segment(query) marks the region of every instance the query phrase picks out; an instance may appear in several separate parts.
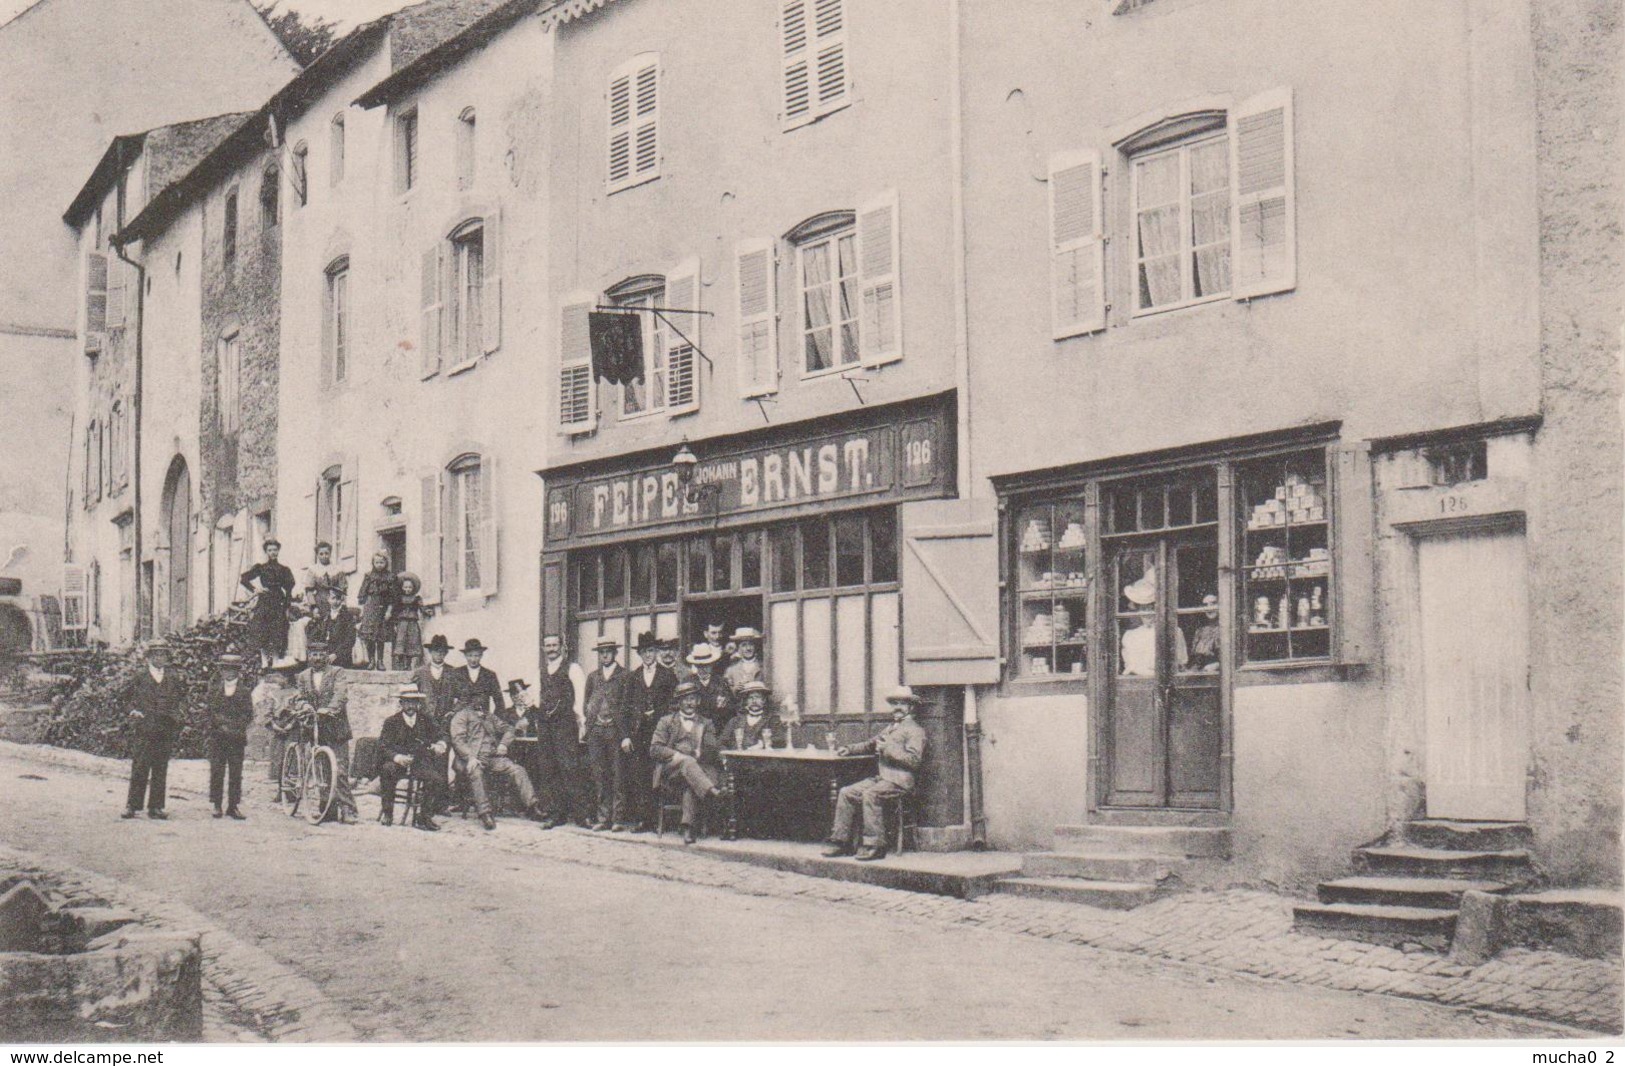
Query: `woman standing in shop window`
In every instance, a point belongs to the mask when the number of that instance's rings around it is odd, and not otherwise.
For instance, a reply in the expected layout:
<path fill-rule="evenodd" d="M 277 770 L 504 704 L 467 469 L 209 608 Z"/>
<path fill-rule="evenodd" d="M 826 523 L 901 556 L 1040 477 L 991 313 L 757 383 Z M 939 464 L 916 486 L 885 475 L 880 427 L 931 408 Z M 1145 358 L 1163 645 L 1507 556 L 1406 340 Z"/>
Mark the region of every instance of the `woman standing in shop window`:
<path fill-rule="evenodd" d="M 390 572 L 390 558 L 387 552 L 376 552 L 372 560 L 372 568 L 365 576 L 360 587 L 357 601 L 363 611 L 358 633 L 366 649 L 369 668 L 376 670 L 386 670 L 390 666 L 387 654 L 391 636 L 389 623 L 390 617 L 399 600 L 400 587 L 395 575 Z"/>

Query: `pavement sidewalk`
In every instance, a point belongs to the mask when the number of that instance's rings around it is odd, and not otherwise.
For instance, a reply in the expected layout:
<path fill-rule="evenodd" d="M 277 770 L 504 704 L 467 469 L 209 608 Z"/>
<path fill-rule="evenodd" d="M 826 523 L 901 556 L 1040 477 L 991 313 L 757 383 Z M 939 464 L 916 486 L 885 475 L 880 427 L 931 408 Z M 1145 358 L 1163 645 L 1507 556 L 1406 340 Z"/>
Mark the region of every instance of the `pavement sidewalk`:
<path fill-rule="evenodd" d="M 1548 951 L 1510 950 L 1479 966 L 1462 965 L 1437 955 L 1301 934 L 1292 930 L 1292 898 L 1255 890 L 1191 891 L 1127 912 L 1101 910 L 1076 904 L 996 894 L 967 899 L 822 878 L 742 863 L 646 835 L 592 833 L 569 827 L 545 832 L 533 823 L 504 818 L 495 833 L 484 833 L 473 819 L 449 818 L 439 839 L 448 850 L 484 849 L 533 855 L 563 862 L 776 898 L 807 898 L 936 925 L 964 925 L 1214 968 L 1229 972 L 1342 990 L 1386 994 L 1561 1023 L 1596 1032 L 1618 1034 L 1622 1027 L 1621 959 L 1582 959 Z M 92 773 L 124 775 L 125 763 L 69 751 L 0 743 L 0 754 Z M 179 760 L 171 766 L 171 791 L 206 792 L 206 764 Z M 271 796 L 263 764 L 246 769 L 249 801 L 263 808 Z M 363 799 L 361 832 L 412 832 L 401 828 L 386 829 L 372 820 L 377 801 Z"/>

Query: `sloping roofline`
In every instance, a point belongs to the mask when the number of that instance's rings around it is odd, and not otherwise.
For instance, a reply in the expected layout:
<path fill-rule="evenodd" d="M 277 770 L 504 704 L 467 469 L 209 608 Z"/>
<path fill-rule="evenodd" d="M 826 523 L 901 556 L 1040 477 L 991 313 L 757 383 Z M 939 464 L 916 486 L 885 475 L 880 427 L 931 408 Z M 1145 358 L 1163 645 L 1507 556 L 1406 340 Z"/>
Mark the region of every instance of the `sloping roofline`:
<path fill-rule="evenodd" d="M 509 0 L 456 34 L 390 74 L 356 99 L 355 105 L 368 109 L 392 102 L 415 90 L 454 65 L 471 52 L 487 44 L 502 32 L 542 7 L 561 0 Z"/>

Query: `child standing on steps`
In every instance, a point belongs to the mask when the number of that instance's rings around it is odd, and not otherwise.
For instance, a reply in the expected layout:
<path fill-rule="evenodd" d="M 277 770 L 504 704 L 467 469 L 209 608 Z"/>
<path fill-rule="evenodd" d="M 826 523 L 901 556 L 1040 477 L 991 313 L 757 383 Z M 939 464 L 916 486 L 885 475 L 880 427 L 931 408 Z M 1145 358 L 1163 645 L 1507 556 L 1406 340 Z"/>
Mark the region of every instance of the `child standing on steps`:
<path fill-rule="evenodd" d="M 357 601 L 363 611 L 358 634 L 366 649 L 369 668 L 376 670 L 389 669 L 387 654 L 390 637 L 389 619 L 399 597 L 399 584 L 395 576 L 389 572 L 390 558 L 386 552 L 377 552 L 373 557 L 371 570 L 366 574 L 360 587 Z"/>

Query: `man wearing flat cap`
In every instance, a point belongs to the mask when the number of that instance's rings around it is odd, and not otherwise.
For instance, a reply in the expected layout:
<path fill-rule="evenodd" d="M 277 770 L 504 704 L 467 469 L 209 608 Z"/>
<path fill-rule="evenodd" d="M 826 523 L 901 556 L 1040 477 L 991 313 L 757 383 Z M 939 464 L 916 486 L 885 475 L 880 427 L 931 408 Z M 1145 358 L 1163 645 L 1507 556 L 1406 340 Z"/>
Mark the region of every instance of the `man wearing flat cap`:
<path fill-rule="evenodd" d="M 630 819 L 636 831 L 644 831 L 652 825 L 656 814 L 654 793 L 651 788 L 653 765 L 650 760 L 649 749 L 657 723 L 673 708 L 673 696 L 679 680 L 673 670 L 660 662 L 662 643 L 652 631 L 645 631 L 639 637 L 636 647 L 640 660 L 639 668 L 631 674 L 629 689 L 632 705 L 633 726 L 632 749 L 627 756 L 631 766 L 626 776 Z"/>
<path fill-rule="evenodd" d="M 886 855 L 883 804 L 886 800 L 912 793 L 926 749 L 926 734 L 914 718 L 919 701 L 909 686 L 901 685 L 892 690 L 887 699 L 893 718 L 892 724 L 871 739 L 855 746 L 838 748 L 840 755 L 875 753 L 878 759 L 877 775 L 841 788 L 825 857 L 853 855 L 854 841 L 860 813 L 862 822 L 862 844 L 855 855 L 859 861 L 873 861 Z"/>
<path fill-rule="evenodd" d="M 242 680 L 243 658 L 235 654 L 224 654 L 219 657 L 217 677 L 210 683 L 205 700 L 209 716 L 210 799 L 214 818 L 230 817 L 235 820 L 245 820 L 240 810 L 242 776 L 247 730 L 254 718 L 254 706 L 249 688 Z"/>
<path fill-rule="evenodd" d="M 146 651 L 147 667 L 137 677 L 130 695 L 129 718 L 133 726 L 131 775 L 124 818 L 134 819 L 144 804 L 149 818 L 160 820 L 168 819 L 165 810 L 168 762 L 184 723 L 184 686 L 178 674 L 169 667 L 171 655 L 169 647 L 161 640 L 150 643 Z"/>
<path fill-rule="evenodd" d="M 418 783 L 418 802 L 414 826 L 427 832 L 440 829 L 433 819 L 440 811 L 446 786 L 445 766 L 448 742 L 427 712 L 427 696 L 413 684 L 399 688 L 397 695 L 399 710 L 384 721 L 380 730 L 379 747 L 382 759 L 379 769 L 379 789 L 382 824 L 392 826 L 396 787 L 401 778 L 409 776 Z"/>
<path fill-rule="evenodd" d="M 627 757 L 632 751 L 634 727 L 629 673 L 616 661 L 620 642 L 606 636 L 594 645 L 599 665 L 587 676 L 584 703 L 588 757 L 594 788 L 596 804 L 594 831 L 613 829 L 619 831 L 626 829 L 626 777 L 629 767 Z"/>
<path fill-rule="evenodd" d="M 320 745 L 330 748 L 336 756 L 335 791 L 336 799 L 330 820 L 354 823 L 357 813 L 350 782 L 350 742 L 353 735 L 347 712 L 347 689 L 339 682 L 338 671 L 331 665 L 328 646 L 318 641 L 311 641 L 306 648 L 310 667 L 299 675 L 296 682 L 296 700 L 314 710 L 318 717 Z"/>

